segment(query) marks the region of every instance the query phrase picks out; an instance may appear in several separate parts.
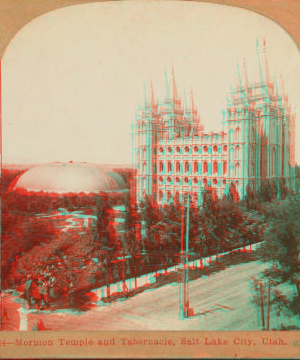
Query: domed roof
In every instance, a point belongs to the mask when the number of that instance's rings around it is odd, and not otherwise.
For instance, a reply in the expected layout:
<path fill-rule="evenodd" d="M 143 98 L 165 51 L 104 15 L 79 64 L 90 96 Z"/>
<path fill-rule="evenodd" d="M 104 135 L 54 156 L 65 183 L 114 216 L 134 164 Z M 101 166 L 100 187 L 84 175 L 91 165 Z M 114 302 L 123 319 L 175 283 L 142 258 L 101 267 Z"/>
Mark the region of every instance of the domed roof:
<path fill-rule="evenodd" d="M 119 175 L 110 171 L 109 173 L 95 165 L 86 163 L 53 163 L 35 167 L 22 174 L 14 185 L 12 190 L 22 190 L 38 192 L 67 193 L 78 193 L 82 192 L 87 193 L 97 193 L 101 191 L 114 191 L 119 190 L 123 187 L 125 183 Z"/>

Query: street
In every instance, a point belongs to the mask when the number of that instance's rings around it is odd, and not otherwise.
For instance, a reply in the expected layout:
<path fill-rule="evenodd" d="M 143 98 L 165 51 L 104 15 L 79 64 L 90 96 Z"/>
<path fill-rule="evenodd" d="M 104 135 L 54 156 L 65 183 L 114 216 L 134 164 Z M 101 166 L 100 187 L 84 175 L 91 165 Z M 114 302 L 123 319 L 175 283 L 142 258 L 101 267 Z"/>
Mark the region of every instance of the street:
<path fill-rule="evenodd" d="M 186 320 L 179 320 L 178 308 L 179 304 L 179 284 L 175 282 L 155 289 L 148 289 L 130 298 L 107 304 L 96 303 L 89 309 L 85 311 L 65 310 L 50 311 L 24 310 L 18 310 L 23 319 L 15 322 L 15 326 L 10 325 L 8 329 L 4 323 L 3 330 L 21 330 L 26 323 L 30 331 L 41 319 L 47 331 L 48 330 L 102 330 L 106 331 L 115 330 L 197 330 L 214 331 L 218 330 L 245 331 L 260 330 L 258 311 L 250 302 L 251 294 L 251 277 L 255 276 L 267 266 L 257 261 L 247 263 L 232 266 L 208 276 L 204 276 L 189 283 L 190 305 L 193 309 L 194 315 Z M 9 316 L 8 297 L 4 303 Z M 17 304 L 11 302 L 15 312 Z M 27 314 L 27 321 L 23 318 Z"/>

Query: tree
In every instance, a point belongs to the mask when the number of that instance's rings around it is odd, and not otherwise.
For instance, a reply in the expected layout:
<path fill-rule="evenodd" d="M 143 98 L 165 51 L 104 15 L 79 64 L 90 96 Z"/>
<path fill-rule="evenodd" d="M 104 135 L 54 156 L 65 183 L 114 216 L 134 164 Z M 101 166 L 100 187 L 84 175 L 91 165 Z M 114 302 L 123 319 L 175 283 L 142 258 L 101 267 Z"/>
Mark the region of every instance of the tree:
<path fill-rule="evenodd" d="M 59 237 L 48 243 L 44 243 L 36 246 L 25 254 L 25 255 L 18 259 L 16 269 L 16 276 L 20 278 L 27 279 L 29 275 L 34 283 L 41 282 L 49 282 L 51 290 L 58 294 L 64 295 L 69 298 L 70 293 L 80 289 L 81 287 L 88 286 L 92 279 L 93 267 L 91 263 L 94 253 L 95 244 L 91 232 L 86 231 L 83 235 L 71 230 L 62 233 Z"/>
<path fill-rule="evenodd" d="M 138 226 L 140 223 L 140 216 L 137 205 L 130 202 L 130 199 L 126 199 L 125 206 L 125 210 L 124 233 L 124 245 L 123 243 L 124 252 L 131 255 L 131 264 L 130 268 L 134 270 L 134 276 L 137 277 L 137 271 L 136 271 L 138 263 L 138 259 L 141 251 L 139 241 L 138 242 L 139 237 L 137 232 L 138 231 Z"/>
<path fill-rule="evenodd" d="M 277 283 L 289 283 L 296 287 L 298 302 L 300 302 L 300 225 L 298 217 L 300 207 L 299 196 L 295 196 L 279 203 L 269 212 L 268 219 L 268 227 L 265 236 L 265 241 L 260 250 L 261 260 L 272 263 L 271 268 L 265 272 L 265 276 Z"/>

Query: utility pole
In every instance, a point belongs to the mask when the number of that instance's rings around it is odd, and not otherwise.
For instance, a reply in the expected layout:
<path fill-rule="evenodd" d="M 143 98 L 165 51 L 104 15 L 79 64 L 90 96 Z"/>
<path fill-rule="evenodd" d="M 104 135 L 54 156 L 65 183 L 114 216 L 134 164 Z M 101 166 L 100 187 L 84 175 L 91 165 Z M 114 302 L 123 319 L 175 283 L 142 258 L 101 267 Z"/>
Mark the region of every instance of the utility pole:
<path fill-rule="evenodd" d="M 183 250 L 184 246 L 184 217 L 185 199 L 183 199 L 182 214 L 182 220 L 181 243 L 181 265 L 182 269 L 181 273 L 179 293 L 179 319 L 182 320 L 188 317 L 192 310 L 189 306 L 189 293 L 188 289 L 189 273 L 188 259 L 189 243 L 188 245 L 189 239 L 189 194 L 187 197 L 187 210 L 186 233 L 186 247 L 185 251 Z"/>
<path fill-rule="evenodd" d="M 263 283 L 261 282 L 259 283 L 260 289 L 260 294 L 261 316 L 261 324 L 262 330 L 265 330 L 265 323 L 264 306 L 264 290 Z"/>

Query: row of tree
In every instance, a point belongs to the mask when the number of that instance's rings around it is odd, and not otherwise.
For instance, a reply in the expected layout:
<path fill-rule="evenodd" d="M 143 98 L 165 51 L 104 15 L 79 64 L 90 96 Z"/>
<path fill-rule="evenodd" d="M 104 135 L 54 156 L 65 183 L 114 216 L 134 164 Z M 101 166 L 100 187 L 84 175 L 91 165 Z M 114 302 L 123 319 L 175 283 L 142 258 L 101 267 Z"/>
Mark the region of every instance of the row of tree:
<path fill-rule="evenodd" d="M 285 200 L 275 204 L 268 212 L 266 218 L 266 232 L 264 238 L 264 242 L 259 251 L 260 259 L 268 264 L 267 269 L 256 279 L 254 279 L 254 283 L 267 284 L 269 295 L 269 302 L 274 308 L 278 314 L 283 313 L 292 317 L 297 315 L 299 322 L 300 314 L 300 223 L 299 219 L 300 207 L 300 194 L 295 194 L 286 198 Z M 261 309 L 262 325 L 262 329 L 269 328 L 270 316 L 267 316 L 267 321 L 264 321 L 264 304 L 265 292 L 257 291 L 254 299 Z M 289 328 L 287 325 L 281 324 L 281 329 Z M 295 326 L 290 329 L 300 329 L 300 327 Z"/>

